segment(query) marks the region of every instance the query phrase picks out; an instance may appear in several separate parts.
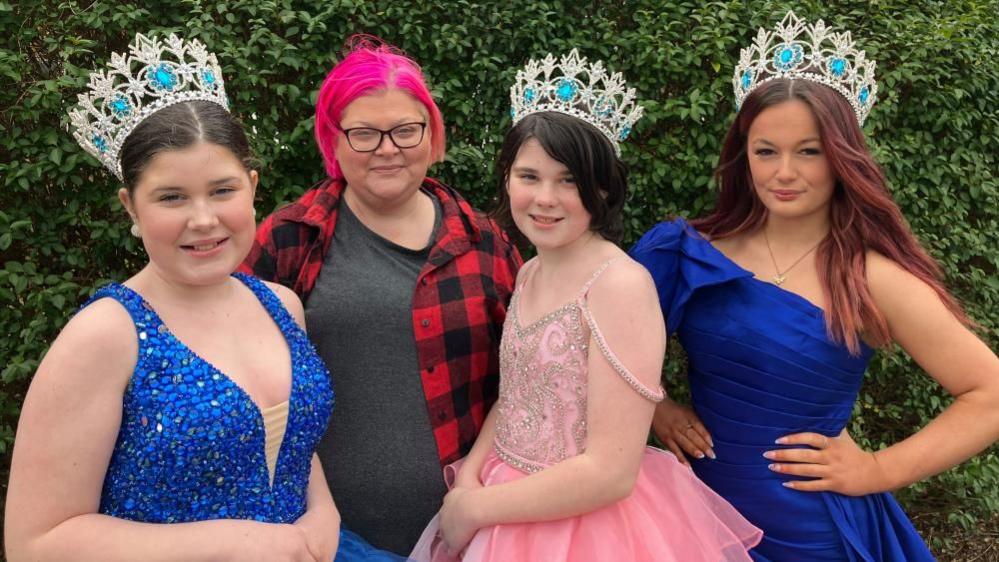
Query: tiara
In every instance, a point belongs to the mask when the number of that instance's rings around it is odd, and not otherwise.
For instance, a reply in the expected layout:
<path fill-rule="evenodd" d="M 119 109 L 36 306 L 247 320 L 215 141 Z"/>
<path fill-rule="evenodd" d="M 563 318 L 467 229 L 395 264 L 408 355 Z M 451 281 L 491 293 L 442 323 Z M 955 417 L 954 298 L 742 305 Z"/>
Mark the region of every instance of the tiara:
<path fill-rule="evenodd" d="M 740 59 L 733 76 L 733 84 L 737 108 L 741 106 L 746 97 L 759 85 L 774 79 L 782 78 L 811 80 L 833 88 L 846 98 L 853 108 L 858 121 L 862 126 L 876 99 L 877 87 L 874 77 L 876 62 L 867 59 L 864 51 L 856 49 L 849 32 L 838 33 L 828 30 L 821 19 L 813 25 L 807 25 L 790 10 L 773 32 L 760 28 L 752 45 L 741 50 Z"/>
<path fill-rule="evenodd" d="M 574 49 L 557 61 L 550 53 L 542 61 L 530 60 L 525 67 L 517 72 L 515 82 L 510 91 L 512 107 L 511 114 L 514 125 L 530 114 L 548 111 L 558 112 L 576 117 L 594 126 L 608 138 L 620 157 L 619 141 L 627 139 L 633 125 L 643 115 L 643 108 L 634 102 L 635 90 L 627 87 L 621 73 L 608 74 L 600 60 L 591 64 Z"/>
<path fill-rule="evenodd" d="M 104 71 L 98 70 L 90 74 L 89 91 L 78 95 L 78 104 L 69 114 L 74 136 L 78 143 L 118 177 L 122 179 L 119 152 L 125 139 L 142 120 L 162 108 L 185 101 L 200 100 L 215 102 L 228 111 L 228 101 L 225 93 L 221 70 L 214 54 L 208 53 L 204 45 L 196 40 L 184 42 L 173 33 L 163 42 L 137 33 L 128 56 L 117 53 L 112 54 L 109 68 Z"/>

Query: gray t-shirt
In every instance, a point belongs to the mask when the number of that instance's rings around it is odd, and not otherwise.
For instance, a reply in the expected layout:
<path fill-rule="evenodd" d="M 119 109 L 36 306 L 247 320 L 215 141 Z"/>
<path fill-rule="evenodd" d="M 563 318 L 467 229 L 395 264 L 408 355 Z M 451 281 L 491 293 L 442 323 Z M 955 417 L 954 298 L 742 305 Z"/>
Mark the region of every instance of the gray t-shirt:
<path fill-rule="evenodd" d="M 413 329 L 412 301 L 419 273 L 426 261 L 443 214 L 438 200 L 430 194 L 435 206 L 435 225 L 426 249 L 410 250 L 386 240 L 363 225 L 341 198 L 335 231 L 317 281 L 304 307 L 308 333 L 331 373 L 336 400 L 328 429 L 317 450 L 344 527 L 358 534 L 377 547 L 407 556 L 439 507 L 446 490 L 421 380 Z"/>

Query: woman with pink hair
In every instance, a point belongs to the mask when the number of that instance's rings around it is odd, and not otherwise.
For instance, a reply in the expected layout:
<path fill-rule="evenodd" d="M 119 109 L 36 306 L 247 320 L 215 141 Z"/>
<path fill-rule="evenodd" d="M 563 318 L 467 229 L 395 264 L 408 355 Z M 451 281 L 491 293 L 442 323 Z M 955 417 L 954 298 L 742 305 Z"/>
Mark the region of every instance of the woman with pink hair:
<path fill-rule="evenodd" d="M 447 491 L 440 468 L 468 453 L 498 392 L 498 342 L 521 258 L 504 233 L 453 189 L 427 176 L 429 166 L 445 158 L 445 134 L 442 116 L 429 91 L 420 67 L 396 48 L 363 36 L 350 40 L 347 55 L 331 70 L 320 88 L 316 106 L 315 136 L 329 176 L 292 204 L 276 211 L 259 226 L 255 243 L 243 267 L 261 278 L 291 287 L 303 301 L 309 335 L 330 370 L 338 400 L 319 451 L 329 485 L 346 527 L 359 533 L 381 549 L 408 554 Z"/>

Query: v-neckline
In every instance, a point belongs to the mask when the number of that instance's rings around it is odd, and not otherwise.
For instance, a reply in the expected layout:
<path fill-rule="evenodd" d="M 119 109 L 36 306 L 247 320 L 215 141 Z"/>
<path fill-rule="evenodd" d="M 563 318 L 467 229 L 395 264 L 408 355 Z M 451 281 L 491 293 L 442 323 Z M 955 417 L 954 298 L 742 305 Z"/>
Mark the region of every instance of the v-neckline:
<path fill-rule="evenodd" d="M 142 307 L 151 313 L 158 325 L 157 330 L 161 335 L 171 338 L 179 344 L 194 360 L 199 361 L 208 367 L 211 375 L 217 375 L 240 394 L 253 408 L 256 414 L 257 424 L 261 434 L 261 452 L 263 461 L 263 468 L 270 491 L 273 491 L 273 484 L 266 461 L 266 430 L 263 410 L 271 408 L 262 408 L 243 387 L 223 371 L 189 347 L 184 341 L 177 337 L 148 301 L 137 291 L 123 284 L 116 284 L 138 299 Z M 287 399 L 270 407 L 272 407 L 288 402 L 288 413 L 286 428 L 291 425 L 292 409 L 296 383 L 295 355 L 291 352 L 292 345 L 277 319 L 271 311 L 248 283 L 238 276 L 232 275 L 248 288 L 277 327 L 288 350 L 291 370 L 288 395 Z M 287 429 L 279 446 L 277 458 L 275 465 L 275 480 L 288 434 Z"/>
<path fill-rule="evenodd" d="M 525 279 L 516 292 L 511 304 L 513 310 L 514 324 L 519 334 L 529 333 L 535 330 L 537 326 L 546 324 L 559 315 L 563 314 L 574 306 L 579 307 L 581 298 L 585 295 L 591 285 L 611 264 L 625 256 L 615 256 L 604 261 L 596 268 L 587 281 L 576 293 L 572 299 L 553 309 L 531 322 L 527 326 L 523 326 L 521 322 L 522 312 L 520 300 L 524 287 L 529 281 Z M 533 275 L 533 269 L 537 267 L 533 265 L 531 273 Z"/>

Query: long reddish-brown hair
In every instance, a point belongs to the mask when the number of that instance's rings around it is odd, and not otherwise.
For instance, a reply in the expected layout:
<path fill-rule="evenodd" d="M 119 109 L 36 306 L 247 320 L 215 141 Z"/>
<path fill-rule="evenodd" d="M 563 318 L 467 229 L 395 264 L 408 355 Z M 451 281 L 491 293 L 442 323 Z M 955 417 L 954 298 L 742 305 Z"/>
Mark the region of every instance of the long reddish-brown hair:
<path fill-rule="evenodd" d="M 883 346 L 891 341 L 886 319 L 876 306 L 866 281 L 865 252 L 874 250 L 889 258 L 934 289 L 948 309 L 964 324 L 972 324 L 956 301 L 943 285 L 941 268 L 919 244 L 888 191 L 884 173 L 872 158 L 851 106 L 838 92 L 821 84 L 805 80 L 776 79 L 761 85 L 746 98 L 725 139 L 715 177 L 720 189 L 716 206 L 711 215 L 692 221 L 692 226 L 712 238 L 723 238 L 754 231 L 763 226 L 767 217 L 767 210 L 755 193 L 747 159 L 747 139 L 750 126 L 762 110 L 796 98 L 808 105 L 817 120 L 824 152 L 837 179 L 830 207 L 830 231 L 817 250 L 817 267 L 826 297 L 826 322 L 828 334 L 833 341 L 844 343 L 851 353 L 859 354 L 861 334 L 872 345 Z"/>

